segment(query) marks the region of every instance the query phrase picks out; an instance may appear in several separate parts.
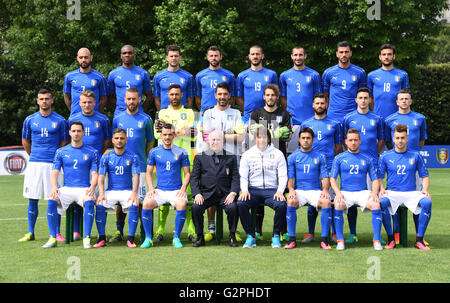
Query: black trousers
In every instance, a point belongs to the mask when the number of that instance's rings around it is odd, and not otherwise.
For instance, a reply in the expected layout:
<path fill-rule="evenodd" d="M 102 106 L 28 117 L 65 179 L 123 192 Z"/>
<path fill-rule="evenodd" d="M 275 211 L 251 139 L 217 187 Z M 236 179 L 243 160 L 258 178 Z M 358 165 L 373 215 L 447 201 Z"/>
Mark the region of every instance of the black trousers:
<path fill-rule="evenodd" d="M 203 216 L 206 209 L 214 205 L 224 208 L 227 218 L 230 235 L 236 232 L 239 216 L 237 205 L 236 201 L 227 205 L 223 204 L 228 194 L 222 195 L 215 194 L 208 199 L 205 199 L 203 204 L 200 205 L 195 203 L 192 206 L 192 219 L 195 226 L 195 230 L 198 237 L 202 236 L 204 233 L 204 218 Z"/>

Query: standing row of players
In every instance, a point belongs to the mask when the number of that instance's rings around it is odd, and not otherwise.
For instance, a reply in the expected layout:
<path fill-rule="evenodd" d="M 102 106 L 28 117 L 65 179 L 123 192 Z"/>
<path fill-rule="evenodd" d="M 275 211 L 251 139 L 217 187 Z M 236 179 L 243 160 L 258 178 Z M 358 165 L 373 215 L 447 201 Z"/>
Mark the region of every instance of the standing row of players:
<path fill-rule="evenodd" d="M 217 103 L 215 107 L 205 112 L 200 130 L 201 134 L 197 134 L 197 138 L 201 138 L 208 143 L 208 138 L 211 132 L 217 130 L 224 132 L 225 149 L 228 153 L 232 153 L 236 151 L 237 143 L 244 141 L 245 132 L 245 128 L 241 120 L 239 111 L 229 107 L 231 97 L 230 90 L 226 83 L 220 83 L 216 88 L 215 96 L 217 100 Z M 31 142 L 38 148 L 32 148 L 32 150 L 36 150 L 36 153 L 39 153 L 39 148 L 41 148 L 47 143 L 52 141 L 47 140 L 48 136 L 56 135 L 59 138 L 64 138 L 64 119 L 51 111 L 51 104 L 52 100 L 50 92 L 41 91 L 38 95 L 38 103 L 40 107 L 40 111 L 26 119 L 24 126 L 24 145 L 27 149 L 27 142 L 26 141 L 31 139 Z M 125 97 L 127 108 L 126 112 L 120 115 L 113 120 L 113 125 L 120 127 L 127 129 L 125 132 L 130 139 L 138 134 L 139 129 L 148 129 L 150 134 L 152 129 L 151 125 L 152 123 L 151 118 L 142 113 L 138 113 L 138 106 L 140 99 L 137 90 L 131 88 L 127 90 Z M 275 139 L 288 140 L 290 136 L 289 127 L 285 126 L 279 125 L 283 117 L 273 117 L 273 119 L 266 117 L 278 110 L 277 102 L 279 97 L 277 86 L 273 85 L 268 85 L 264 90 L 264 98 L 267 104 L 261 110 L 266 112 L 266 116 L 261 119 L 252 115 L 252 120 L 259 122 L 250 125 L 250 142 L 253 133 L 261 128 L 261 123 L 264 124 L 264 120 L 269 122 L 270 126 L 266 124 L 271 135 L 267 137 L 273 137 Z M 182 92 L 180 85 L 172 85 L 168 94 L 171 101 L 171 104 L 167 110 L 168 111 L 172 110 L 175 115 L 179 119 L 171 120 L 177 123 L 188 119 L 188 115 L 186 112 L 178 113 L 175 111 L 178 109 L 183 109 L 183 107 L 180 103 Z M 314 96 L 313 106 L 315 113 L 314 118 L 321 115 L 321 106 L 325 108 L 322 112 L 322 118 L 326 118 L 326 110 L 327 104 L 325 96 L 321 94 L 318 94 Z M 184 137 L 190 142 L 191 139 L 195 137 L 195 128 L 189 124 L 182 127 L 178 126 L 175 126 L 175 134 L 180 138 Z M 80 104 L 82 104 L 82 108 L 86 108 L 86 106 L 90 105 L 92 117 L 95 113 L 93 109 L 95 104 L 95 95 L 86 89 L 82 94 Z M 357 111 L 359 112 L 363 109 L 368 107 L 369 93 L 366 89 L 360 89 L 357 95 L 356 101 L 358 105 Z M 55 199 L 57 195 L 60 198 L 62 198 L 56 186 L 57 175 L 51 183 L 53 188 L 50 198 L 49 207 L 56 208 L 58 204 Z M 86 196 L 82 200 L 79 196 L 76 201 L 81 201 L 88 197 L 92 198 L 93 189 L 97 183 L 93 173 L 93 181 L 86 192 Z M 51 225 L 56 227 L 50 229 L 52 230 L 52 237 L 46 245 L 49 246 L 53 246 L 57 238 L 53 236 L 57 231 L 57 220 L 56 223 Z M 169 124 L 171 122 L 164 122 L 158 119 L 155 125 L 155 134 L 161 131 L 164 127 L 164 124 Z M 27 175 L 33 175 L 27 173 L 25 178 L 24 195 L 29 192 L 29 190 L 34 182 L 27 180 Z M 79 121 L 73 121 L 71 125 L 76 122 L 83 128 L 81 130 L 85 136 L 88 128 L 83 124 L 91 125 L 88 123 L 82 123 Z M 59 153 L 56 154 L 53 169 L 56 173 L 61 167 L 62 163 L 58 166 L 57 161 Z M 170 183 L 171 178 L 163 177 L 157 179 L 162 181 Z M 405 94 L 409 96 L 405 98 L 410 100 L 410 93 L 401 91 L 398 95 L 400 96 Z M 90 214 L 93 216 L 94 211 L 89 210 L 85 210 L 85 218 Z M 75 159 L 72 168 L 77 169 L 79 159 Z M 85 206 L 93 207 L 93 200 L 88 200 L 89 203 L 84 203 Z M 368 125 L 366 125 L 367 130 L 372 126 L 376 126 L 370 120 Z M 89 236 L 85 234 L 86 246 L 89 246 Z M 133 127 L 125 127 L 124 122 L 127 126 L 131 126 L 129 122 L 131 118 L 133 124 L 137 124 Z M 322 248 L 329 247 L 326 242 L 321 241 Z M 53 119 L 44 119 L 51 116 L 54 115 L 56 122 L 49 121 Z M 322 141 L 320 130 L 317 131 L 318 137 L 318 141 Z M 83 159 L 93 159 L 88 155 L 83 153 Z M 141 134 L 140 138 L 151 142 L 146 136 Z M 89 226 L 92 226 L 92 222 L 87 221 L 86 228 L 88 228 L 90 234 Z M 100 128 L 99 122 L 95 121 L 93 127 Z M 71 151 L 63 156 L 70 159 L 71 155 Z M 207 115 L 208 112 L 213 112 L 215 109 L 216 113 L 212 115 Z M 423 247 L 419 245 L 424 241 L 419 239 L 417 246 Z M 28 238 L 34 237 L 34 234 L 30 232 Z M 74 201 L 74 196 L 70 196 L 69 201 Z M 44 148 L 47 152 L 52 150 L 47 147 Z M 283 132 L 283 128 L 288 128 L 287 132 Z M 294 235 L 290 235 L 290 239 L 295 239 Z M 363 99 L 367 102 L 357 102 Z M 30 171 L 39 171 L 36 169 L 30 169 Z M 312 138 L 315 133 L 311 130 Z M 130 245 L 134 244 L 129 238 Z M 289 113 L 285 111 L 287 113 L 288 117 L 287 121 L 289 121 Z M 421 172 L 421 177 L 423 177 L 425 173 Z M 332 129 L 327 125 L 326 128 L 330 130 Z M 422 163 L 416 160 L 416 161 L 412 163 Z M 141 186 L 146 182 L 140 182 Z M 250 234 L 245 226 L 247 234 Z M 48 214 L 54 213 L 49 210 Z M 147 183 L 151 189 L 148 179 Z M 187 187 L 188 183 L 182 185 Z M 104 143 L 103 140 L 96 140 Z M 189 169 L 184 173 L 188 174 Z M 77 194 L 79 195 L 80 191 L 78 189 Z M 61 155 L 59 159 L 64 159 Z M 35 162 L 31 159 L 30 157 L 30 162 Z M 240 200 L 245 200 L 243 196 Z M 326 172 L 329 168 L 325 167 Z M 359 104 L 365 104 L 365 107 Z M 84 110 L 82 111 L 85 113 L 88 111 Z M 61 143 L 66 140 L 60 140 Z M 57 145 L 52 147 L 56 149 Z M 143 116 L 145 120 L 141 120 Z M 74 156 L 77 152 L 73 152 Z M 35 155 L 31 154 L 31 158 Z M 169 163 L 169 171 L 171 165 Z M 32 179 L 36 180 L 36 176 Z M 242 180 L 241 182 L 241 190 L 242 188 Z M 57 218 L 56 214 L 55 216 L 50 216 Z M 402 100 L 402 97 L 397 98 Z M 87 132 L 90 133 L 90 128 Z M 264 173 L 264 168 L 261 169 Z M 389 245 L 392 245 L 391 240 Z M 369 113 L 367 110 L 365 114 Z M 159 126 L 161 122 L 163 125 Z M 27 138 L 27 133 L 29 138 L 28 140 Z M 276 243 L 276 238 L 274 235 L 275 241 Z M 102 144 L 101 150 L 104 145 Z M 317 107 L 320 110 L 316 110 Z M 42 126 L 48 126 L 48 128 Z M 72 142 L 74 139 L 72 136 Z M 337 124 L 339 128 L 339 123 Z M 250 174 L 251 176 L 255 174 Z M 322 187 L 327 188 L 327 186 Z M 249 222 L 244 220 L 244 222 Z"/>

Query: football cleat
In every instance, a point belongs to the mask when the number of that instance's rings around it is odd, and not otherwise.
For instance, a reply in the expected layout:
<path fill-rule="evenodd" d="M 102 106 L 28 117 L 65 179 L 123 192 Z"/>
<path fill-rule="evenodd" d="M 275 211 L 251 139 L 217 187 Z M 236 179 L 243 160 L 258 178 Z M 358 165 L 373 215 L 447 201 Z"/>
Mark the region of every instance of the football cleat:
<path fill-rule="evenodd" d="M 82 240 L 81 234 L 78 232 L 74 232 L 73 235 L 73 241 Z"/>
<path fill-rule="evenodd" d="M 130 248 L 136 248 L 136 244 L 135 243 L 130 241 L 131 240 L 127 240 L 127 247 Z"/>
<path fill-rule="evenodd" d="M 414 246 L 419 249 L 425 251 L 430 251 L 431 249 L 422 242 L 418 241 L 417 241 Z"/>
<path fill-rule="evenodd" d="M 332 249 L 330 245 L 324 241 L 321 241 L 320 245 L 323 250 L 330 250 Z"/>
<path fill-rule="evenodd" d="M 395 242 L 397 245 L 400 243 L 400 233 L 396 233 L 394 234 Z"/>
<path fill-rule="evenodd" d="M 59 242 L 64 242 L 67 240 L 61 235 L 63 234 L 59 233 L 56 235 L 56 240 Z"/>
<path fill-rule="evenodd" d="M 294 249 L 297 245 L 296 246 L 296 241 L 291 241 L 283 247 L 286 249 Z"/>
<path fill-rule="evenodd" d="M 306 234 L 301 242 L 302 243 L 309 243 L 313 241 L 314 241 L 314 234 L 307 233 L 309 234 Z"/>
<path fill-rule="evenodd" d="M 252 248 L 256 246 L 256 239 L 250 235 L 247 235 L 247 237 L 246 241 L 243 246 L 243 248 Z"/>
<path fill-rule="evenodd" d="M 113 234 L 115 235 L 111 238 L 109 240 L 110 243 L 123 241 L 123 237 L 121 233 L 119 232 L 121 231 L 117 231 Z"/>
<path fill-rule="evenodd" d="M 83 248 L 88 249 L 92 248 L 92 245 L 90 243 L 90 237 L 85 237 L 83 240 Z"/>
<path fill-rule="evenodd" d="M 106 242 L 105 240 L 101 240 L 99 241 L 95 244 L 93 246 L 94 248 L 98 248 L 106 246 Z"/>
<path fill-rule="evenodd" d="M 153 246 L 153 243 L 151 238 L 145 238 L 144 242 L 139 246 L 142 248 L 149 248 Z"/>
<path fill-rule="evenodd" d="M 386 243 L 385 249 L 394 249 L 396 246 L 395 240 L 391 241 L 387 244 Z"/>
<path fill-rule="evenodd" d="M 57 242 L 56 238 L 55 238 L 51 236 L 50 237 L 47 243 L 46 243 L 41 247 L 44 248 L 50 248 L 55 247 L 57 246 Z"/>
<path fill-rule="evenodd" d="M 345 245 L 344 240 L 337 240 L 337 245 L 336 250 L 345 250 Z"/>
<path fill-rule="evenodd" d="M 182 248 L 183 246 L 179 238 L 178 237 L 174 237 L 172 242 L 174 247 L 177 248 Z"/>
<path fill-rule="evenodd" d="M 274 237 L 272 237 L 272 245 L 271 243 L 272 248 L 280 248 L 282 247 L 281 244 L 279 235 L 274 235 Z"/>
<path fill-rule="evenodd" d="M 35 238 L 34 234 L 30 233 L 25 234 L 22 238 L 21 238 L 17 241 L 20 242 L 24 242 L 31 241 L 35 240 Z"/>
<path fill-rule="evenodd" d="M 255 239 L 259 241 L 262 241 L 263 239 L 263 235 L 257 232 L 255 232 Z"/>
<path fill-rule="evenodd" d="M 210 232 L 209 232 L 205 234 L 204 238 L 205 242 L 209 242 L 213 240 L 214 238 L 214 234 Z"/>
<path fill-rule="evenodd" d="M 373 241 L 373 246 L 375 250 L 379 251 L 383 250 L 383 248 L 381 242 L 382 241 L 376 240 Z"/>
<path fill-rule="evenodd" d="M 345 241 L 345 243 L 349 244 L 353 244 L 358 242 L 358 239 L 356 235 L 350 234 L 348 238 Z"/>

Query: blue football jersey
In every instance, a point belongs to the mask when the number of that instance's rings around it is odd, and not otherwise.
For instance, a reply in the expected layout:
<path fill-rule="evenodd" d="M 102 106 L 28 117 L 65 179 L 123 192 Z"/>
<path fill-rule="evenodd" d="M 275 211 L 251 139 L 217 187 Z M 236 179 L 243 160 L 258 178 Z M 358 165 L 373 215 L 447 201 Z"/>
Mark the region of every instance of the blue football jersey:
<path fill-rule="evenodd" d="M 353 112 L 348 114 L 344 118 L 343 129 L 344 127 L 344 134 L 346 134 L 349 128 L 355 128 L 359 131 L 361 139 L 361 143 L 359 148 L 361 153 L 365 154 L 371 157 L 373 161 L 378 161 L 378 155 L 377 144 L 379 140 L 384 140 L 384 123 L 381 117 L 377 115 L 370 111 L 366 114 L 360 114 L 357 110 Z"/>
<path fill-rule="evenodd" d="M 209 68 L 203 70 L 196 74 L 195 81 L 195 88 L 196 92 L 195 95 L 201 97 L 201 113 L 208 109 L 215 106 L 217 103 L 215 96 L 215 89 L 218 84 L 224 82 L 228 83 L 230 90 L 230 95 L 235 97 L 235 77 L 233 73 L 221 67 L 217 70 L 213 70 Z"/>
<path fill-rule="evenodd" d="M 187 102 L 187 98 L 193 98 L 195 93 L 195 82 L 192 74 L 179 68 L 175 73 L 166 69 L 155 74 L 153 81 L 153 97 L 159 97 L 161 101 L 161 109 L 169 106 L 170 102 L 168 96 L 168 89 L 171 84 L 180 84 L 182 91 L 182 105 L 186 107 Z"/>
<path fill-rule="evenodd" d="M 248 121 L 252 112 L 255 110 L 265 106 L 265 102 L 263 97 L 264 91 L 265 86 L 270 83 L 278 85 L 278 78 L 276 72 L 272 70 L 264 68 L 258 71 L 253 70 L 249 68 L 239 74 L 236 80 L 236 96 L 244 99 L 244 113 L 243 118 L 245 123 Z"/>
<path fill-rule="evenodd" d="M 24 120 L 22 131 L 22 138 L 31 141 L 31 152 L 29 161 L 34 162 L 39 162 L 52 163 L 54 159 L 55 153 L 61 142 L 69 140 L 68 127 L 67 121 L 60 115 L 52 111 L 51 114 L 44 117 L 39 111 L 29 116 Z"/>
<path fill-rule="evenodd" d="M 83 144 L 92 147 L 97 150 L 99 156 L 103 155 L 102 154 L 103 140 L 110 140 L 112 137 L 111 125 L 109 120 L 107 116 L 96 111 L 92 116 L 86 116 L 81 112 L 71 116 L 68 121 L 69 126 L 73 121 L 78 121 L 83 124 L 85 133 L 83 137 Z"/>
<path fill-rule="evenodd" d="M 141 173 L 146 171 L 146 162 L 147 158 L 146 153 L 146 149 L 147 143 L 153 142 L 154 138 L 153 131 L 153 122 L 150 116 L 144 113 L 139 112 L 133 115 L 128 114 L 126 111 L 117 116 L 113 120 L 112 128 L 114 129 L 118 127 L 124 129 L 127 133 L 127 138 L 126 149 L 131 152 L 137 155 L 139 161 Z"/>
<path fill-rule="evenodd" d="M 182 186 L 181 171 L 183 167 L 189 167 L 190 165 L 188 154 L 186 150 L 173 144 L 172 149 L 166 149 L 161 145 L 151 150 L 147 163 L 149 165 L 156 167 L 157 187 L 155 188 L 167 191 L 179 190 Z"/>
<path fill-rule="evenodd" d="M 306 66 L 304 70 L 297 70 L 293 68 L 283 72 L 280 76 L 280 96 L 287 97 L 287 110 L 292 114 L 292 125 L 300 125 L 305 120 L 314 115 L 314 111 L 312 105 L 314 95 L 321 92 L 321 80 L 318 72 Z"/>
<path fill-rule="evenodd" d="M 384 119 L 390 115 L 398 111 L 398 106 L 396 103 L 398 92 L 402 89 L 409 88 L 409 78 L 407 72 L 394 67 L 392 70 L 385 70 L 380 68 L 369 73 L 367 77 L 367 85 L 374 99 L 374 113 L 380 116 Z"/>
<path fill-rule="evenodd" d="M 403 124 L 408 126 L 408 139 L 407 146 L 408 150 L 416 151 L 420 151 L 420 140 L 427 140 L 427 124 L 425 116 L 419 113 L 411 111 L 407 114 L 401 114 L 397 112 L 389 116 L 385 121 L 385 136 L 386 142 L 393 142 L 394 130 L 397 124 Z"/>
<path fill-rule="evenodd" d="M 99 165 L 99 175 L 103 175 L 107 176 L 108 180 L 108 186 L 107 190 L 132 190 L 133 186 L 132 178 L 136 174 L 140 174 L 140 166 L 139 161 L 137 155 L 133 153 L 126 150 L 122 155 L 117 155 L 114 150 L 112 150 L 101 157 Z"/>
<path fill-rule="evenodd" d="M 335 156 L 334 147 L 335 144 L 343 144 L 343 135 L 342 126 L 340 122 L 332 119 L 327 116 L 323 119 L 316 119 L 314 116 L 306 120 L 301 124 L 300 128 L 309 127 L 314 131 L 314 135 L 313 150 L 320 153 L 324 154 L 326 158 L 327 166 L 328 170 L 331 170 L 332 163 Z"/>
<path fill-rule="evenodd" d="M 351 153 L 350 151 L 346 151 L 341 153 L 335 157 L 330 175 L 330 177 L 337 179 L 339 175 L 341 181 L 340 185 L 340 189 L 344 191 L 352 191 L 350 192 L 367 190 L 367 174 L 369 174 L 370 179 L 373 181 L 378 179 L 376 164 L 374 162 L 371 158 L 361 153 Z"/>
<path fill-rule="evenodd" d="M 83 73 L 78 69 L 69 73 L 65 76 L 63 88 L 63 93 L 71 95 L 71 115 L 81 112 L 81 108 L 79 102 L 81 94 L 83 90 L 89 90 L 95 93 L 95 110 L 98 111 L 99 109 L 100 97 L 107 96 L 107 87 L 106 78 L 102 74 L 98 72 L 93 69 L 87 73 Z"/>
<path fill-rule="evenodd" d="M 337 65 L 331 67 L 325 70 L 322 77 L 322 87 L 324 93 L 329 93 L 329 106 L 327 115 L 331 118 L 342 122 L 345 115 L 357 109 L 357 105 L 355 101 L 357 89 L 362 87 L 366 87 L 367 80 L 365 71 L 360 67 L 350 64 L 348 68 L 342 68 Z"/>
<path fill-rule="evenodd" d="M 321 190 L 321 179 L 330 177 L 327 169 L 326 160 L 324 155 L 314 151 L 304 152 L 300 149 L 290 155 L 287 160 L 288 170 L 288 179 L 295 179 L 295 190 Z"/>
<path fill-rule="evenodd" d="M 407 151 L 403 153 L 399 153 L 392 149 L 382 154 L 379 161 L 378 178 L 383 179 L 387 174 L 387 182 L 386 189 L 396 191 L 416 191 L 416 170 L 418 173 L 420 178 L 428 177 L 428 172 L 426 168 L 424 160 L 420 153 L 415 151 Z"/>
<path fill-rule="evenodd" d="M 58 170 L 63 169 L 64 182 L 64 186 L 69 187 L 89 187 L 90 185 L 91 171 L 98 171 L 98 155 L 96 150 L 90 147 L 84 145 L 78 148 L 69 144 L 57 150 L 53 164 L 53 170 Z"/>
<path fill-rule="evenodd" d="M 133 66 L 132 68 L 126 68 L 121 66 L 111 71 L 108 77 L 107 83 L 108 93 L 109 95 L 114 94 L 116 95 L 116 107 L 115 111 L 114 116 L 126 110 L 125 95 L 127 88 L 135 88 L 138 90 L 141 101 L 139 105 L 139 111 L 143 113 L 142 103 L 143 93 L 145 92 L 152 91 L 151 80 L 149 73 L 143 69 L 137 66 Z"/>

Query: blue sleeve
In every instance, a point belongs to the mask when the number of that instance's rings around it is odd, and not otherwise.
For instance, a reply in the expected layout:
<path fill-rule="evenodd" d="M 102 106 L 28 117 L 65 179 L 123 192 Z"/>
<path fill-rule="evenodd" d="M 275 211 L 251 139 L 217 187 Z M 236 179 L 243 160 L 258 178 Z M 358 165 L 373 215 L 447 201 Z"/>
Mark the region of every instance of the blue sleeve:
<path fill-rule="evenodd" d="M 349 128 L 349 125 L 348 118 L 349 117 L 345 116 L 343 121 L 342 128 L 342 134 L 344 139 L 346 138 L 346 134 Z"/>
<path fill-rule="evenodd" d="M 291 155 L 290 155 L 287 160 L 287 170 L 288 178 L 291 179 L 295 179 L 295 157 Z"/>
<path fill-rule="evenodd" d="M 286 79 L 285 73 L 283 73 L 280 75 L 279 84 L 280 96 L 286 97 L 287 96 Z"/>
<path fill-rule="evenodd" d="M 385 121 L 384 137 L 386 142 L 392 142 L 391 129 L 389 125 L 388 121 Z"/>
<path fill-rule="evenodd" d="M 195 90 L 196 94 L 194 95 L 201 97 L 202 95 L 201 78 L 198 73 L 195 78 Z"/>
<path fill-rule="evenodd" d="M 427 135 L 427 123 L 425 118 L 423 118 L 423 123 L 421 124 L 420 131 L 420 140 L 426 140 L 428 138 Z"/>
<path fill-rule="evenodd" d="M 63 89 L 63 93 L 70 94 L 71 94 L 71 82 L 68 76 L 66 74 L 66 77 L 64 79 Z"/>
<path fill-rule="evenodd" d="M 54 157 L 53 165 L 52 169 L 55 170 L 60 170 L 62 166 L 62 160 L 61 149 L 58 149 L 55 154 L 55 159 Z"/>
<path fill-rule="evenodd" d="M 153 79 L 153 96 L 155 97 L 159 97 L 161 96 L 160 91 L 159 79 L 159 75 L 157 73 Z"/>
<path fill-rule="evenodd" d="M 69 133 L 69 129 L 68 120 L 67 122 L 64 118 L 60 124 L 60 141 L 68 141 L 70 138 Z"/>
<path fill-rule="evenodd" d="M 156 163 L 155 162 L 153 150 L 154 152 L 154 149 L 152 149 L 149 154 L 148 158 L 147 165 L 154 166 L 155 166 Z"/>
<path fill-rule="evenodd" d="M 417 167 L 418 173 L 420 178 L 428 177 L 429 176 L 428 171 L 426 167 L 425 162 L 422 156 L 422 155 L 419 154 L 421 153 L 417 153 Z"/>
<path fill-rule="evenodd" d="M 99 162 L 98 155 L 97 151 L 93 151 L 92 156 L 93 156 L 91 160 L 90 171 L 98 171 L 98 166 Z"/>
<path fill-rule="evenodd" d="M 369 159 L 369 171 L 368 171 L 370 179 L 373 181 L 377 179 L 378 179 L 377 170 L 377 168 L 376 168 L 373 160 L 371 159 Z"/>
<path fill-rule="evenodd" d="M 132 162 L 132 174 L 140 174 L 140 165 L 137 155 L 133 155 Z"/>
<path fill-rule="evenodd" d="M 234 74 L 230 73 L 229 77 L 230 77 L 229 85 L 230 87 L 230 94 L 232 97 L 236 96 L 236 80 Z"/>
<path fill-rule="evenodd" d="M 332 165 L 330 176 L 331 177 L 337 179 L 338 175 L 339 175 L 340 165 L 340 161 L 336 158 L 334 158 Z"/>
<path fill-rule="evenodd" d="M 112 72 L 111 72 L 108 77 L 107 82 L 107 93 L 108 95 L 115 94 L 115 89 L 114 76 Z"/>
<path fill-rule="evenodd" d="M 378 178 L 380 179 L 384 179 L 386 172 L 386 170 L 385 157 L 382 155 L 379 160 L 378 174 Z"/>
<path fill-rule="evenodd" d="M 193 98 L 195 95 L 195 83 L 194 79 L 192 75 L 190 75 L 187 81 L 188 81 L 187 86 L 187 98 Z"/>
<path fill-rule="evenodd" d="M 271 80 L 271 84 L 272 83 L 278 86 L 278 77 L 276 73 L 277 72 L 273 72 Z"/>
<path fill-rule="evenodd" d="M 377 139 L 380 140 L 384 140 L 385 136 L 384 135 L 384 121 L 382 117 L 379 117 L 379 119 L 377 127 Z"/>
<path fill-rule="evenodd" d="M 152 91 L 151 79 L 149 73 L 145 71 L 144 75 L 143 88 L 143 93 L 150 91 Z"/>
<path fill-rule="evenodd" d="M 365 87 L 367 86 L 367 81 L 366 72 L 363 70 L 361 70 L 361 73 L 358 84 L 358 88 Z"/>
<path fill-rule="evenodd" d="M 405 71 L 404 76 L 402 80 L 402 88 L 406 88 L 408 89 L 410 88 L 409 83 L 409 77 L 407 73 Z"/>
<path fill-rule="evenodd" d="M 345 135 L 342 124 L 338 122 L 337 121 L 335 135 L 334 141 L 335 139 L 335 144 L 343 144 L 343 139 Z"/>
<path fill-rule="evenodd" d="M 190 165 L 190 163 L 187 151 L 185 150 L 184 149 L 181 155 L 182 159 L 181 158 L 182 167 L 189 167 Z"/>
<path fill-rule="evenodd" d="M 104 138 L 105 140 L 112 139 L 112 131 L 110 122 L 108 118 L 105 118 L 103 121 L 103 128 Z"/>
<path fill-rule="evenodd" d="M 373 78 L 371 73 L 370 72 L 367 78 L 367 86 L 370 92 L 370 96 L 373 96 L 373 81 L 372 77 Z"/>
<path fill-rule="evenodd" d="M 24 122 L 23 124 L 22 133 L 22 138 L 27 140 L 31 140 L 31 134 L 30 123 L 30 119 L 31 118 L 27 117 Z"/>
<path fill-rule="evenodd" d="M 320 156 L 320 178 L 329 178 L 329 173 L 327 167 L 326 159 L 324 155 L 322 153 Z"/>
<path fill-rule="evenodd" d="M 244 97 L 244 91 L 243 78 L 245 78 L 240 75 L 242 74 L 239 74 L 236 80 L 236 96 L 239 97 Z"/>
<path fill-rule="evenodd" d="M 330 75 L 328 70 L 326 70 L 323 75 L 322 78 L 322 89 L 324 93 L 329 93 L 330 91 Z"/>
<path fill-rule="evenodd" d="M 107 82 L 105 77 L 103 75 L 100 80 L 99 89 L 99 97 L 107 96 L 108 95 L 107 88 Z"/>
<path fill-rule="evenodd" d="M 152 117 L 149 117 L 146 123 L 146 138 L 148 143 L 152 142 L 154 141 L 153 126 L 153 122 L 151 118 Z"/>
<path fill-rule="evenodd" d="M 321 81 L 319 73 L 315 73 L 313 79 L 313 94 L 321 93 L 322 92 Z"/>
<path fill-rule="evenodd" d="M 99 164 L 98 174 L 101 175 L 107 175 L 107 166 L 106 164 L 108 160 L 109 154 L 105 154 L 105 155 L 101 157 Z"/>

